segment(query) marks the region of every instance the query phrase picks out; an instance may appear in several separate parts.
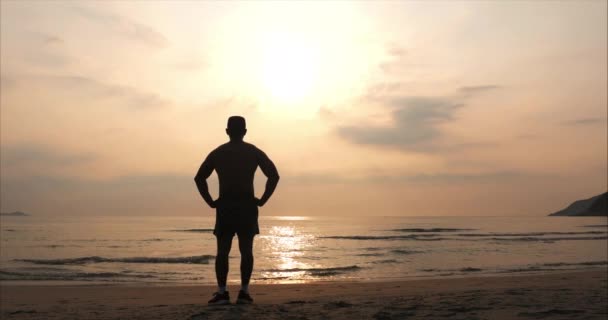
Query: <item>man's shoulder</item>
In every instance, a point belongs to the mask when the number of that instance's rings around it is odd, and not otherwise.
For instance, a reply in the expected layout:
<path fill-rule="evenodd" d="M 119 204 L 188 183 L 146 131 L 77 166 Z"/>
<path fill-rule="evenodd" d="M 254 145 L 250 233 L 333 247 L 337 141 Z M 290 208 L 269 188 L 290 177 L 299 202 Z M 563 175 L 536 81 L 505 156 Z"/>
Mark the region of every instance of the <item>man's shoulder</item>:
<path fill-rule="evenodd" d="M 241 150 L 238 152 L 242 152 L 244 150 L 248 152 L 260 153 L 264 153 L 262 151 L 253 144 L 246 142 L 243 141 L 237 145 L 234 144 L 229 142 L 223 144 L 214 149 L 210 154 L 221 154 L 225 152 L 233 152 L 236 150 Z"/>
<path fill-rule="evenodd" d="M 247 148 L 249 148 L 253 150 L 260 151 L 262 151 L 253 144 L 248 142 L 243 142 Z"/>
<path fill-rule="evenodd" d="M 263 151 L 259 148 L 253 144 L 249 143 L 246 143 L 248 147 L 251 151 L 257 155 L 265 155 L 264 151 Z"/>
<path fill-rule="evenodd" d="M 226 143 L 222 144 L 215 148 L 212 152 L 213 154 L 213 152 L 217 152 L 227 148 L 228 144 L 229 143 Z"/>
<path fill-rule="evenodd" d="M 208 157 L 215 157 L 222 153 L 226 150 L 227 146 L 226 147 L 227 143 L 220 145 L 214 149 L 210 152 L 209 153 Z"/>

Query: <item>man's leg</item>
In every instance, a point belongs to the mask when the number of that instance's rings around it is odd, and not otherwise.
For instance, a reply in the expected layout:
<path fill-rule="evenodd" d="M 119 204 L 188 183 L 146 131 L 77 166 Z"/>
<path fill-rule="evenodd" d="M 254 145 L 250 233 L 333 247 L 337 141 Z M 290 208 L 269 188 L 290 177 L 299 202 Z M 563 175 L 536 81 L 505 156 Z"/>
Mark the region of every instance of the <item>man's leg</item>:
<path fill-rule="evenodd" d="M 239 248 L 241 256 L 241 263 L 240 267 L 241 275 L 241 282 L 242 288 L 244 292 L 248 293 L 248 287 L 250 280 L 253 268 L 254 259 L 253 254 L 253 242 L 255 234 L 253 233 L 239 233 L 238 236 L 239 244 Z"/>
<path fill-rule="evenodd" d="M 230 232 L 223 232 L 223 233 L 216 235 L 217 243 L 217 253 L 215 261 L 215 267 L 216 277 L 220 293 L 224 293 L 226 289 L 228 270 L 229 272 L 229 254 L 231 249 L 232 241 L 234 234 Z"/>

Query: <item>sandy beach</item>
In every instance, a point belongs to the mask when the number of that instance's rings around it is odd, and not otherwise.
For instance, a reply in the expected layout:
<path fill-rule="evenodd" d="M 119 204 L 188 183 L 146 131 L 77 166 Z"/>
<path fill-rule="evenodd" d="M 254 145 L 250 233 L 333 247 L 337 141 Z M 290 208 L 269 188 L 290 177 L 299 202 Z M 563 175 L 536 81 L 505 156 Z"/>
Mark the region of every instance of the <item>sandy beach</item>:
<path fill-rule="evenodd" d="M 207 302 L 215 288 L 211 286 L 133 286 L 79 285 L 51 286 L 2 284 L 1 289 L 1 319 L 424 319 L 606 319 L 608 315 L 608 273 L 606 269 L 542 274 L 464 278 L 418 280 L 391 282 L 345 282 L 298 284 L 252 285 L 251 292 L 256 302 L 252 305 L 207 306 Z M 230 286 L 233 302 L 238 292 L 238 286 Z"/>

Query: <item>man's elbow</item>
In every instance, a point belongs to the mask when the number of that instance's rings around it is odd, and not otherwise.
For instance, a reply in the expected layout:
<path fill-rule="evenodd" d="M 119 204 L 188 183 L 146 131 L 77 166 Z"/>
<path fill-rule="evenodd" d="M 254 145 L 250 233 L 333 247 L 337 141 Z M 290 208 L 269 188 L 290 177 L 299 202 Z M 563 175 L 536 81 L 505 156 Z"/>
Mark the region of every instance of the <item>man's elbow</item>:
<path fill-rule="evenodd" d="M 280 176 L 277 174 L 279 173 L 272 175 L 268 178 L 268 179 L 276 184 L 280 180 Z"/>

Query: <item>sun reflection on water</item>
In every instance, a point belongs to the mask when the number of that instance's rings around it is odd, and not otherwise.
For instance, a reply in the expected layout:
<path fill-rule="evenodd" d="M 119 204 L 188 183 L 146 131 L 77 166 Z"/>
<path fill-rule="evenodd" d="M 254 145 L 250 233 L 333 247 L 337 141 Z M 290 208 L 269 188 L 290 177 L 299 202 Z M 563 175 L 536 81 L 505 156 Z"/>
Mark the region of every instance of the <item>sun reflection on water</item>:
<path fill-rule="evenodd" d="M 311 220 L 311 217 L 305 216 L 268 216 L 268 219 L 278 220 L 285 221 L 302 221 Z"/>
<path fill-rule="evenodd" d="M 294 279 L 301 279 L 306 278 L 306 269 L 314 268 L 316 266 L 300 261 L 305 255 L 306 249 L 310 248 L 313 244 L 314 235 L 302 234 L 293 226 L 274 226 L 268 231 L 269 236 L 264 236 L 266 247 L 276 261 L 271 269 L 261 273 L 263 278 L 269 280 L 273 280 L 277 282 L 294 282 Z M 305 282 L 305 280 L 299 280 L 296 282 Z"/>

